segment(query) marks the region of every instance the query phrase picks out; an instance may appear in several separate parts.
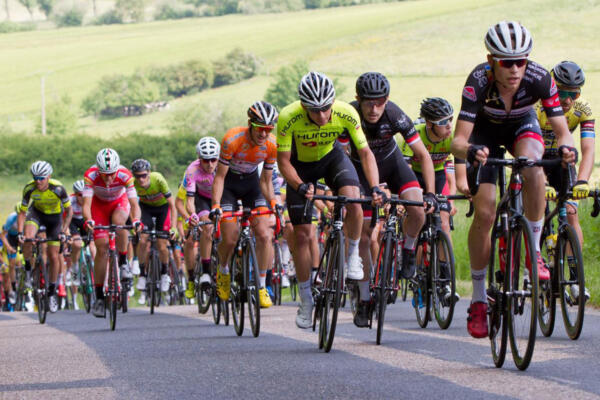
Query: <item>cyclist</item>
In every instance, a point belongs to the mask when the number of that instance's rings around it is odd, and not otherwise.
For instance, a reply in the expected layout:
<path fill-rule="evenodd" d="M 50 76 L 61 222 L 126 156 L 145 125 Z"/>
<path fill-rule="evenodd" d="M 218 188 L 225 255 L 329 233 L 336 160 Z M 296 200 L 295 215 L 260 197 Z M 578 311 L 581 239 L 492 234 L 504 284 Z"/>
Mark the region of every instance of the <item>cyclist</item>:
<path fill-rule="evenodd" d="M 473 199 L 475 211 L 468 238 L 473 286 L 472 303 L 470 307 L 467 328 L 472 337 L 482 338 L 487 336 L 487 300 L 485 284 L 486 271 L 490 248 L 490 230 L 494 221 L 496 192 L 495 187 L 498 169 L 485 165 L 488 156 L 498 156 L 502 145 L 515 156 L 524 156 L 530 159 L 540 159 L 543 154 L 543 141 L 539 124 L 532 106 L 540 99 L 557 138 L 559 154 L 565 162 L 573 162 L 576 158 L 573 142 L 560 106 L 556 85 L 549 72 L 535 62 L 527 60 L 532 48 L 532 39 L 529 31 L 518 22 L 502 21 L 489 28 L 484 42 L 488 51 L 487 62 L 479 65 L 470 73 L 462 92 L 462 104 L 452 144 L 452 153 L 457 157 L 466 159 L 470 163 L 481 163 L 480 180 L 481 184 Z M 543 224 L 544 206 L 544 176 L 541 167 L 524 169 L 523 202 L 526 216 L 531 226 L 537 254 L 537 266 L 540 280 L 547 280 L 550 276 L 539 254 L 539 241 Z"/>
<path fill-rule="evenodd" d="M 555 65 L 551 72 L 557 85 L 560 103 L 565 116 L 569 130 L 572 134 L 579 124 L 580 128 L 581 159 L 576 181 L 572 190 L 574 199 L 583 199 L 587 197 L 590 189 L 588 183 L 594 164 L 595 134 L 595 121 L 589 103 L 581 97 L 581 88 L 585 82 L 585 76 L 583 70 L 575 63 L 571 61 L 563 61 Z M 544 158 L 549 159 L 558 157 L 558 144 L 552 126 L 549 121 L 547 114 L 542 106 L 538 103 L 536 110 L 544 139 L 545 147 Z M 562 167 L 544 168 L 549 182 L 546 188 L 546 197 L 550 199 L 556 197 L 556 191 L 560 188 Z M 577 201 L 568 201 L 567 206 L 567 216 L 568 222 L 576 231 L 582 247 L 583 245 L 583 233 L 579 221 L 577 211 Z M 579 298 L 579 285 L 573 284 L 571 290 L 573 298 Z M 585 297 L 589 300 L 589 291 L 585 287 Z"/>
<path fill-rule="evenodd" d="M 274 106 L 264 101 L 257 101 L 250 106 L 247 112 L 248 118 L 248 126 L 231 128 L 225 135 L 222 141 L 219 162 L 213 184 L 212 197 L 212 215 L 225 211 L 235 211 L 240 198 L 244 208 L 265 209 L 269 204 L 274 210 L 276 203 L 272 181 L 272 172 L 277 150 L 275 139 L 271 133 L 278 118 L 278 113 Z M 272 239 L 273 235 L 268 216 L 251 217 L 251 225 L 256 242 L 256 253 L 260 277 L 259 303 L 261 307 L 270 307 L 272 302 L 266 289 L 266 272 L 272 267 L 273 255 Z M 230 284 L 229 261 L 238 236 L 238 227 L 233 218 L 222 220 L 222 241 L 219 245 L 220 264 L 217 274 L 218 296 L 225 301 L 229 298 Z M 259 178 L 257 167 L 262 161 L 266 162 Z"/>
<path fill-rule="evenodd" d="M 436 203 L 435 194 L 434 168 L 429 154 L 422 142 L 410 118 L 394 103 L 389 100 L 390 87 L 389 82 L 383 74 L 376 72 L 368 72 L 360 75 L 356 82 L 356 100 L 350 103 L 357 111 L 361 119 L 361 124 L 369 146 L 376 160 L 379 182 L 386 182 L 391 191 L 406 200 L 421 201 L 425 198 L 430 203 Z M 368 310 L 370 302 L 369 276 L 372 269 L 371 263 L 373 259 L 370 253 L 372 232 L 370 221 L 363 224 L 359 251 L 363 261 L 364 278 L 358 283 L 360 298 L 354 320 L 355 325 L 366 328 L 369 324 Z M 411 279 L 416 273 L 415 252 L 417 238 L 425 220 L 423 207 L 406 207 L 407 216 L 404 228 L 405 238 L 402 253 L 401 275 Z M 423 195 L 415 175 L 406 162 L 394 138 L 397 133 L 401 134 L 408 145 L 422 162 L 422 175 L 425 181 L 425 195 Z M 360 158 L 356 145 L 350 142 L 350 158 L 358 174 L 363 194 L 370 193 L 370 186 L 362 167 Z M 370 205 L 363 205 L 365 220 L 372 219 L 372 209 Z M 341 136 L 342 142 L 348 142 L 348 133 Z"/>
<path fill-rule="evenodd" d="M 415 127 L 433 162 L 435 173 L 435 193 L 441 195 L 456 195 L 456 186 L 453 157 L 450 152 L 450 148 L 452 140 L 452 133 L 453 107 L 447 100 L 437 97 L 423 99 L 420 108 L 420 120 L 415 122 Z M 443 231 L 447 233 L 450 239 L 450 216 L 456 212 L 452 201 L 439 203 L 440 216 Z M 406 143 L 402 147 L 403 154 L 410 159 L 411 166 L 421 186 L 425 189 L 420 158 L 414 154 Z M 441 278 L 450 278 L 449 266 L 444 260 L 441 264 Z M 451 294 L 450 286 L 446 285 L 444 297 L 448 300 Z M 456 292 L 453 301 L 458 301 L 459 297 Z"/>
<path fill-rule="evenodd" d="M 141 210 L 141 222 L 149 229 L 153 229 L 152 218 L 156 218 L 156 230 L 169 231 L 174 238 L 177 214 L 175 203 L 167 181 L 161 173 L 156 171 L 151 172 L 151 163 L 144 159 L 136 159 L 131 166 L 131 171 L 134 177 L 134 185 L 139 201 L 139 206 Z M 138 301 L 142 303 L 145 294 L 148 259 L 149 242 L 147 234 L 141 234 L 137 249 L 140 273 L 137 284 L 137 289 L 141 292 Z M 167 239 L 158 239 L 156 243 L 161 265 L 161 289 L 162 293 L 168 293 L 171 281 L 168 272 L 169 252 L 167 247 L 168 243 Z"/>
<path fill-rule="evenodd" d="M 17 217 L 20 206 L 20 202 L 15 205 L 15 211 L 8 215 L 2 228 L 0 235 L 0 239 L 3 244 L 3 252 L 5 253 L 9 270 L 7 274 L 3 277 L 4 283 L 5 296 L 11 304 L 15 304 L 16 300 L 16 274 L 15 269 L 19 262 L 17 257 L 18 235 Z M 30 286 L 31 284 L 28 280 L 27 284 Z"/>
<path fill-rule="evenodd" d="M 189 221 L 190 225 L 194 226 L 201 221 L 209 221 L 209 215 L 211 208 L 211 193 L 220 152 L 220 144 L 215 138 L 206 136 L 200 139 L 196 147 L 196 152 L 199 158 L 188 166 L 185 172 L 186 210 L 190 214 Z M 199 279 L 200 285 L 210 285 L 210 263 L 213 229 L 213 225 L 209 224 L 201 227 L 201 233 L 199 247 L 202 270 Z M 194 284 L 195 278 L 194 266 L 192 262 L 188 267 L 189 284 Z"/>
<path fill-rule="evenodd" d="M 80 254 L 82 247 L 82 236 L 86 236 L 82 211 L 83 198 L 82 195 L 85 184 L 83 180 L 78 180 L 73 183 L 73 193 L 70 197 L 71 204 L 73 209 L 73 214 L 69 229 L 72 241 L 71 246 L 71 271 L 73 278 L 72 284 L 78 287 L 80 283 L 79 264 Z M 93 258 L 95 254 L 95 247 L 93 242 L 89 242 L 89 247 L 91 255 Z"/>
<path fill-rule="evenodd" d="M 124 226 L 129 216 L 137 231 L 141 230 L 143 226 L 140 220 L 140 209 L 132 175 L 130 171 L 121 165 L 118 153 L 110 148 L 104 148 L 97 153 L 96 164 L 89 168 L 84 175 L 83 205 L 82 212 L 86 229 L 92 229 L 96 224 L 103 225 L 115 224 Z M 96 300 L 93 306 L 93 313 L 96 317 L 105 318 L 105 305 L 103 288 L 108 261 L 108 232 L 104 230 L 94 230 L 94 237 L 97 249 L 94 261 L 94 278 L 96 294 Z M 132 275 L 127 266 L 128 231 L 119 229 L 116 234 L 116 244 L 119 255 L 118 260 L 122 277 L 131 279 Z"/>
<path fill-rule="evenodd" d="M 339 136 L 346 132 L 356 148 L 368 182 L 369 192 L 376 202 L 380 202 L 382 193 L 378 186 L 378 171 L 376 161 L 369 147 L 361 126 L 359 115 L 351 105 L 335 100 L 335 90 L 332 80 L 322 73 L 312 71 L 303 76 L 298 87 L 300 100 L 290 104 L 282 110 L 277 133 L 278 152 L 277 157 L 279 169 L 287 182 L 287 205 L 291 222 L 294 227 L 294 250 L 293 255 L 296 271 L 301 302 L 295 324 L 304 330 L 312 325 L 313 302 L 310 279 L 312 258 L 310 250 L 311 236 L 315 234 L 312 225 L 312 214 L 304 215 L 305 200 L 312 198 L 318 180 L 324 177 L 328 186 L 341 195 L 352 197 L 360 197 L 359 179 L 354 166 L 341 148 L 335 145 Z M 363 220 L 362 208 L 357 204 L 347 204 L 345 227 L 348 239 L 347 278 L 354 280 L 362 280 L 364 275 L 358 248 Z"/>
<path fill-rule="evenodd" d="M 32 164 L 30 169 L 33 179 L 24 187 L 21 205 L 17 219 L 19 243 L 23 243 L 23 251 L 25 259 L 25 267 L 28 282 L 31 274 L 32 252 L 32 242 L 24 242 L 25 239 L 34 239 L 40 226 L 45 226 L 47 238 L 52 240 L 48 242 L 47 252 L 50 263 L 49 283 L 48 290 L 49 300 L 48 307 L 50 312 L 55 313 L 58 308 L 58 302 L 56 297 L 57 281 L 60 268 L 59 259 L 59 246 L 71 221 L 72 209 L 68 194 L 61 182 L 51 178 L 53 171 L 52 167 L 47 161 L 37 161 Z M 67 212 L 62 214 L 63 208 Z"/>

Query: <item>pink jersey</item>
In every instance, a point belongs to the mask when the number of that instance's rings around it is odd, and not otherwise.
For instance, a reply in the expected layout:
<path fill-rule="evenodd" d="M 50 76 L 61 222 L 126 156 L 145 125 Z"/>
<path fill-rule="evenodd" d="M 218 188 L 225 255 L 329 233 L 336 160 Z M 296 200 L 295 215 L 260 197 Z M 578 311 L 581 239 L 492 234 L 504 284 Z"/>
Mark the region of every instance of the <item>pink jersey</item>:
<path fill-rule="evenodd" d="M 207 198 L 211 198 L 212 187 L 215 174 L 205 172 L 201 165 L 201 160 L 196 160 L 189 165 L 186 170 L 184 180 L 185 188 L 188 197 L 193 197 L 196 193 L 200 196 Z"/>
<path fill-rule="evenodd" d="M 75 194 L 71 194 L 70 197 L 71 206 L 73 213 L 72 218 L 75 219 L 82 219 L 83 217 L 82 211 L 82 207 L 77 201 L 77 197 Z"/>
<path fill-rule="evenodd" d="M 108 186 L 106 185 L 99 172 L 98 168 L 95 164 L 85 172 L 84 177 L 85 186 L 83 192 L 83 197 L 94 197 L 106 202 L 111 202 L 116 200 L 126 194 L 128 198 L 137 198 L 137 194 L 134 185 L 134 178 L 128 169 L 122 166 L 120 166 L 116 173 L 116 176 L 112 183 Z"/>

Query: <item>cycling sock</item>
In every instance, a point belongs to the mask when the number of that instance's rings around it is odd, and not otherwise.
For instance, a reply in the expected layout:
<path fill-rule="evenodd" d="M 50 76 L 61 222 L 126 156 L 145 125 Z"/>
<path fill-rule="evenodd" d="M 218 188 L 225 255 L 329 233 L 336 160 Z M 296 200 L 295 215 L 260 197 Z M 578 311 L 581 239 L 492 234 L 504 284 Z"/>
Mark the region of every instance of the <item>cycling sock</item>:
<path fill-rule="evenodd" d="M 348 238 L 348 256 L 349 258 L 358 252 L 359 239 L 356 239 L 356 240 Z"/>
<path fill-rule="evenodd" d="M 529 222 L 533 235 L 533 239 L 535 244 L 535 248 L 536 252 L 540 252 L 540 240 L 542 232 L 542 230 L 544 222 L 544 218 L 543 218 L 538 221 L 532 221 L 528 219 L 526 220 Z"/>
<path fill-rule="evenodd" d="M 16 291 L 16 281 L 12 281 L 11 284 L 12 290 L 15 291 Z"/>
<path fill-rule="evenodd" d="M 189 270 L 187 271 L 188 273 L 188 282 L 194 282 L 195 278 L 195 274 L 194 270 Z"/>
<path fill-rule="evenodd" d="M 31 265 L 29 260 L 26 260 L 25 263 L 24 267 L 26 271 L 31 271 Z"/>
<path fill-rule="evenodd" d="M 119 253 L 119 265 L 123 265 L 127 263 L 127 252 L 123 252 L 125 253 Z"/>
<path fill-rule="evenodd" d="M 298 289 L 301 300 L 304 303 L 311 303 L 312 305 L 313 300 L 311 286 L 311 280 L 307 280 L 309 281 L 302 282 L 298 281 Z"/>
<path fill-rule="evenodd" d="M 97 285 L 95 288 L 96 294 L 96 298 L 99 299 L 104 299 L 103 285 Z"/>
<path fill-rule="evenodd" d="M 410 250 L 414 250 L 415 248 L 417 237 L 413 237 L 408 235 L 406 235 L 404 239 L 404 241 L 403 248 L 406 249 Z"/>
<path fill-rule="evenodd" d="M 486 284 L 485 280 L 487 273 L 487 267 L 481 270 L 474 270 L 471 266 L 471 274 L 473 286 L 472 302 L 482 302 L 487 303 Z"/>
<path fill-rule="evenodd" d="M 266 282 L 266 277 L 267 271 L 265 270 L 260 270 L 259 273 L 260 289 L 265 288 Z"/>
<path fill-rule="evenodd" d="M 272 269 L 267 269 L 266 272 L 266 286 L 271 286 L 272 284 Z"/>
<path fill-rule="evenodd" d="M 49 286 L 48 290 L 48 294 L 49 296 L 53 296 L 55 293 L 56 289 L 56 285 L 54 283 L 50 283 Z"/>
<path fill-rule="evenodd" d="M 311 281 L 314 280 L 318 272 L 318 267 L 312 267 L 311 272 Z"/>
<path fill-rule="evenodd" d="M 282 263 L 285 265 L 289 264 L 290 255 L 290 251 L 286 240 L 285 242 L 285 240 L 281 242 L 282 258 Z"/>
<path fill-rule="evenodd" d="M 63 273 L 59 273 L 57 282 L 59 283 L 57 284 L 62 284 L 63 282 L 64 275 Z"/>
<path fill-rule="evenodd" d="M 206 274 L 209 273 L 210 265 L 210 259 L 203 259 L 201 260 L 202 266 L 202 274 Z"/>
<path fill-rule="evenodd" d="M 223 275 L 229 274 L 229 269 L 228 265 L 224 265 L 226 266 L 221 265 L 220 267 L 219 265 L 219 270 L 221 274 L 225 274 Z"/>
<path fill-rule="evenodd" d="M 370 290 L 369 286 L 370 282 L 367 280 L 368 281 L 359 281 L 358 284 L 360 295 L 360 300 L 364 302 L 366 301 L 370 301 Z"/>
<path fill-rule="evenodd" d="M 163 275 L 167 274 L 167 263 L 161 263 L 161 275 Z"/>
<path fill-rule="evenodd" d="M 7 302 L 8 302 L 8 299 L 10 291 L 6 290 L 4 290 L 4 295 Z"/>
<path fill-rule="evenodd" d="M 139 265 L 140 271 L 140 275 L 141 277 L 145 277 L 147 276 L 146 272 L 145 265 L 144 263 L 140 263 Z"/>

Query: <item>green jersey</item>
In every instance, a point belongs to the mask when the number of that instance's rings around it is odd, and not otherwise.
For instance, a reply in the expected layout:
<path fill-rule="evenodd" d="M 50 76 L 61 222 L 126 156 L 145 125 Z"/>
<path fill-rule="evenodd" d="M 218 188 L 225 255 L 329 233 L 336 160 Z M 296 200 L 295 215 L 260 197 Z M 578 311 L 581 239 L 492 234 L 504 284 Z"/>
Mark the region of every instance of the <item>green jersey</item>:
<path fill-rule="evenodd" d="M 414 125 L 421 139 L 431 156 L 435 172 L 444 170 L 447 165 L 453 165 L 453 156 L 451 155 L 450 148 L 453 137 L 451 134 L 449 137 L 438 142 L 433 142 L 427 134 L 426 123 Z M 422 169 L 419 159 L 414 154 L 409 145 L 405 142 L 401 148 L 404 157 L 410 161 L 412 168 L 415 172 L 422 173 Z"/>
<path fill-rule="evenodd" d="M 150 185 L 146 188 L 142 188 L 136 180 L 134 184 L 140 203 L 148 206 L 157 207 L 167 204 L 167 200 L 171 195 L 170 189 L 166 180 L 162 174 L 158 172 L 150 172 Z"/>

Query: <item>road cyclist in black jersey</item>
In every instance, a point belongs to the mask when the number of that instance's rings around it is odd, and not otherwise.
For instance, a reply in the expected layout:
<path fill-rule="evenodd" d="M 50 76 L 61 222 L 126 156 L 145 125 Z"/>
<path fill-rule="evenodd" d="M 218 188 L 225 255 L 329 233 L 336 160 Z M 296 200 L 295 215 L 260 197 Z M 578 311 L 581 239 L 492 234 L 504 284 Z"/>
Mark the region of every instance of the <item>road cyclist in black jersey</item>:
<path fill-rule="evenodd" d="M 350 103 L 358 112 L 368 145 L 376 160 L 379 182 L 385 182 L 393 194 L 397 194 L 402 200 L 421 201 L 426 198 L 428 202 L 435 204 L 435 186 L 434 167 L 429 153 L 420 138 L 410 118 L 393 102 L 389 100 L 390 86 L 388 79 L 382 74 L 377 72 L 368 72 L 359 76 L 356 82 L 356 100 Z M 362 327 L 369 327 L 369 306 L 371 299 L 369 285 L 374 255 L 370 252 L 373 227 L 369 222 L 372 217 L 372 207 L 367 204 L 362 204 L 364 217 L 367 222 L 363 223 L 359 251 L 363 264 L 364 278 L 358 282 L 360 297 L 354 319 L 355 326 Z M 418 235 L 425 221 L 425 213 L 423 207 L 406 206 L 407 214 L 404 225 L 404 237 L 401 275 L 406 278 L 412 278 L 416 272 L 415 251 Z M 416 156 L 421 160 L 425 185 L 424 195 L 414 173 L 404 159 L 395 137 L 399 132 Z M 340 139 L 343 143 L 350 143 L 350 158 L 358 174 L 362 194 L 367 195 L 370 191 L 369 183 L 363 170 L 356 146 L 350 141 L 348 135 L 342 135 Z"/>
<path fill-rule="evenodd" d="M 487 300 L 485 283 L 491 243 L 490 232 L 495 214 L 497 167 L 484 165 L 488 157 L 498 157 L 503 146 L 514 156 L 537 160 L 542 158 L 544 145 L 539 124 L 532 106 L 540 99 L 556 135 L 563 164 L 575 162 L 577 154 L 560 105 L 557 87 L 549 72 L 540 65 L 528 59 L 533 42 L 529 31 L 517 21 L 502 21 L 489 28 L 484 42 L 488 51 L 487 62 L 480 64 L 469 74 L 462 93 L 462 102 L 451 150 L 456 157 L 466 159 L 470 163 L 482 163 L 478 178 L 481 183 L 476 193 L 472 193 L 475 211 L 468 238 L 473 289 L 472 302 L 469 311 L 467 330 L 473 337 L 482 338 L 488 336 L 487 313 Z M 544 220 L 544 174 L 541 166 L 523 169 L 523 201 L 525 216 L 532 230 L 537 254 L 537 267 L 540 280 L 549 279 L 549 273 L 539 253 L 539 241 Z M 534 262 L 530 261 L 527 267 L 531 269 Z"/>

